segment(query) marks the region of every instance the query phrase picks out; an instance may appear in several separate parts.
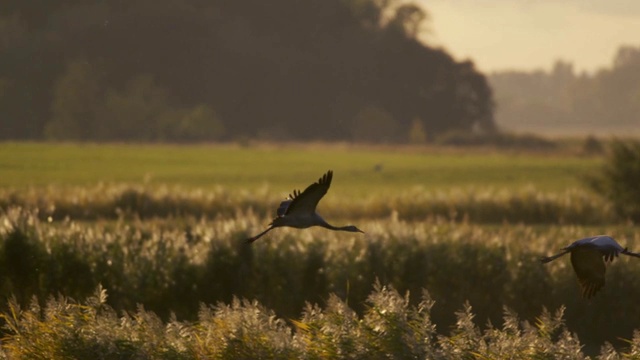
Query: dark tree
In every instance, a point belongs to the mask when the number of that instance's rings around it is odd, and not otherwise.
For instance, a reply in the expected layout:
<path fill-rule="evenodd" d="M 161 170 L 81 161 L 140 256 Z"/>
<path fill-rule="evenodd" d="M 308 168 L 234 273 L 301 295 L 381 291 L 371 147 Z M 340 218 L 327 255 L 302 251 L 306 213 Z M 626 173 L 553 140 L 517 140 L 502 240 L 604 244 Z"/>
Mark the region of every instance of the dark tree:
<path fill-rule="evenodd" d="M 457 62 L 442 50 L 430 48 L 417 39 L 428 14 L 420 7 L 391 0 L 249 0 L 241 2 L 233 0 L 111 0 L 84 2 L 72 0 L 40 3 L 12 1 L 0 7 L 0 30 L 4 30 L 0 63 L 0 104 L 3 110 L 0 131 L 3 138 L 156 141 L 201 141 L 255 137 L 270 139 L 408 141 L 412 127 L 418 122 L 428 137 L 449 130 L 494 129 L 492 95 L 484 76 L 475 70 L 471 62 Z M 383 139 L 370 130 L 381 122 L 386 130 Z M 368 118 L 366 114 L 382 115 Z"/>

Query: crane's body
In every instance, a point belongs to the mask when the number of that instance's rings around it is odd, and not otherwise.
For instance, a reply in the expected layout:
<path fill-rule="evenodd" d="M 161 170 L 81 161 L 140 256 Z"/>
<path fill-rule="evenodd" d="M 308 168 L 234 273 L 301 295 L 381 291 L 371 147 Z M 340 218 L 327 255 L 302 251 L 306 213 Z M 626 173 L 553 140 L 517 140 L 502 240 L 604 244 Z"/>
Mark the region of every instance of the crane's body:
<path fill-rule="evenodd" d="M 270 223 L 268 228 L 256 236 L 247 239 L 247 243 L 252 243 L 264 235 L 271 230 L 278 227 L 290 227 L 302 229 L 314 226 L 320 226 L 332 230 L 338 231 L 359 232 L 364 232 L 352 225 L 337 227 L 326 222 L 316 211 L 317 205 L 321 199 L 327 192 L 331 184 L 333 172 L 330 170 L 316 182 L 307 187 L 303 192 L 296 190 L 285 200 L 281 202 L 277 210 L 277 217 Z"/>
<path fill-rule="evenodd" d="M 621 254 L 623 254 L 635 257 L 640 257 L 640 254 L 628 251 L 615 241 L 612 237 L 604 235 L 599 235 L 578 240 L 566 247 L 558 254 L 548 257 L 541 258 L 541 263 L 546 263 L 556 259 L 568 253 L 571 253 L 571 262 L 582 289 L 582 296 L 588 299 L 595 295 L 605 284 L 606 263 L 612 261 Z"/>

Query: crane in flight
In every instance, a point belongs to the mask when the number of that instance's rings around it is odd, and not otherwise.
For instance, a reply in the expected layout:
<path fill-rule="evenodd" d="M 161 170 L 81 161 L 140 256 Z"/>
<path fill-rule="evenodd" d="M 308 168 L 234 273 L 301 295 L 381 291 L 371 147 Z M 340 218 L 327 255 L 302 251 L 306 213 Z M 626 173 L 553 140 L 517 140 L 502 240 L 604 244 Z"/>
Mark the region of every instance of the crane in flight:
<path fill-rule="evenodd" d="M 294 190 L 287 199 L 281 202 L 277 210 L 277 217 L 270 223 L 268 228 L 257 235 L 247 239 L 247 243 L 252 243 L 274 228 L 286 226 L 301 229 L 316 226 L 320 226 L 332 230 L 365 233 L 353 225 L 337 227 L 327 223 L 316 211 L 317 205 L 321 199 L 327 192 L 331 184 L 333 172 L 330 170 L 316 182 L 310 185 L 302 192 L 298 190 Z"/>
<path fill-rule="evenodd" d="M 640 257 L 640 253 L 631 252 L 617 243 L 612 237 L 604 235 L 599 235 L 578 240 L 566 247 L 558 254 L 548 257 L 544 257 L 540 259 L 542 263 L 547 263 L 571 252 L 571 262 L 582 290 L 582 296 L 587 299 L 593 297 L 605 284 L 605 279 L 606 263 L 612 262 L 620 253 L 635 257 Z"/>

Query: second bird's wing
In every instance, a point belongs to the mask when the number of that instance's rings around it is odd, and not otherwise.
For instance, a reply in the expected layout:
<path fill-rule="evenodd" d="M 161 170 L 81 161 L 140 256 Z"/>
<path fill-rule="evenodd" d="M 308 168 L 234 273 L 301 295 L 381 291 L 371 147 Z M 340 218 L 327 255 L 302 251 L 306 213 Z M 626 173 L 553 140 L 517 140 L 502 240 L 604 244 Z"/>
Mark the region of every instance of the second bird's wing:
<path fill-rule="evenodd" d="M 598 251 L 592 248 L 576 248 L 571 253 L 571 262 L 582 289 L 582 293 L 583 297 L 588 299 L 595 295 L 605 284 L 605 274 L 606 268 L 602 254 Z"/>
<path fill-rule="evenodd" d="M 307 213 L 309 214 L 314 213 L 317 205 L 321 199 L 327 192 L 330 186 L 332 179 L 332 171 L 330 170 L 320 178 L 317 182 L 310 185 L 302 193 L 294 191 L 290 198 L 291 198 L 290 203 L 285 204 L 288 200 L 281 203 L 278 213 L 280 213 L 280 209 L 286 206 L 286 209 L 283 215 L 288 215 L 294 213 Z"/>

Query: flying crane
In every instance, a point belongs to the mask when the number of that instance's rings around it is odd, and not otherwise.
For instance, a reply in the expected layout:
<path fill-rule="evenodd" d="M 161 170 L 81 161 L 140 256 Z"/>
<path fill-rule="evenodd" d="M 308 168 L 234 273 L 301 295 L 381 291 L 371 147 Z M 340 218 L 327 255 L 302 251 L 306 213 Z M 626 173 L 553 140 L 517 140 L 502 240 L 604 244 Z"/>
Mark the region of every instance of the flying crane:
<path fill-rule="evenodd" d="M 294 190 L 287 199 L 281 202 L 277 210 L 277 217 L 270 223 L 268 228 L 257 235 L 247 239 L 247 243 L 252 243 L 264 235 L 271 230 L 278 227 L 290 227 L 302 229 L 314 226 L 320 226 L 332 230 L 365 233 L 353 225 L 337 227 L 327 223 L 316 211 L 317 204 L 327 192 L 331 184 L 333 172 L 330 170 L 316 182 L 310 185 L 302 192 L 298 190 Z"/>
<path fill-rule="evenodd" d="M 544 257 L 540 259 L 542 263 L 547 263 L 571 252 L 571 262 L 581 287 L 583 297 L 588 299 L 594 296 L 605 284 L 605 279 L 606 263 L 612 262 L 614 258 L 619 256 L 620 253 L 635 257 L 640 257 L 639 253 L 630 252 L 617 243 L 612 237 L 604 235 L 599 235 L 578 240 L 563 249 L 561 253 L 548 257 Z"/>

